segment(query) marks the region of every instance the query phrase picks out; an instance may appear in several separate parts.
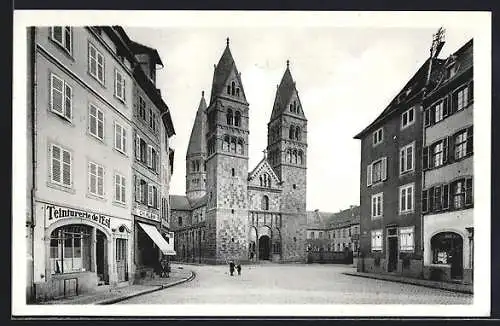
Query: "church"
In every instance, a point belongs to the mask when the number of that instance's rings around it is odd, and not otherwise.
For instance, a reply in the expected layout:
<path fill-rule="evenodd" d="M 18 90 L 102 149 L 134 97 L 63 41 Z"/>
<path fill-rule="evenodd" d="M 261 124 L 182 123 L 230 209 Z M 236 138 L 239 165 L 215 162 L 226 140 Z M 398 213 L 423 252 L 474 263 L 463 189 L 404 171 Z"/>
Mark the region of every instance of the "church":
<path fill-rule="evenodd" d="M 273 262 L 304 262 L 306 254 L 305 242 L 307 225 L 306 202 L 307 180 L 307 120 L 287 61 L 285 71 L 277 90 L 267 126 L 267 145 L 263 159 L 250 170 L 249 165 L 249 116 L 250 108 L 245 93 L 241 74 L 238 70 L 230 50 L 228 38 L 226 47 L 214 70 L 211 93 L 205 97 L 204 91 L 197 110 L 186 154 L 186 196 L 171 195 L 169 199 L 171 214 L 170 227 L 175 233 L 176 261 L 215 264 L 224 264 L 231 260 L 242 262 L 268 261 Z"/>

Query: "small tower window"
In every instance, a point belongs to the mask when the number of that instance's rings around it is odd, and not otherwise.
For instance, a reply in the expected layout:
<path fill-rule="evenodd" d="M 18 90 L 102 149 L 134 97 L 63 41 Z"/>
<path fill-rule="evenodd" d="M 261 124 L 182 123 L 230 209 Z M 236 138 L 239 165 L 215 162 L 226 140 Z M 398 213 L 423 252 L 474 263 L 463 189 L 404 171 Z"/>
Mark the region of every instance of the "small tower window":
<path fill-rule="evenodd" d="M 243 154 L 243 141 L 242 139 L 238 139 L 237 146 L 237 153 L 239 154 Z"/>
<path fill-rule="evenodd" d="M 289 139 L 294 139 L 295 135 L 295 126 L 291 125 L 289 131 Z"/>
<path fill-rule="evenodd" d="M 231 174 L 234 178 L 235 174 L 235 170 L 233 167 L 231 170 Z"/>
<path fill-rule="evenodd" d="M 238 111 L 235 112 L 234 121 L 234 125 L 238 127 L 242 126 L 241 125 L 241 113 Z"/>
<path fill-rule="evenodd" d="M 236 153 L 236 137 L 232 137 L 231 140 L 231 146 L 230 151 L 234 153 Z"/>
<path fill-rule="evenodd" d="M 230 140 L 229 136 L 226 135 L 224 138 L 223 147 L 223 151 L 229 152 L 230 150 Z"/>
<path fill-rule="evenodd" d="M 235 84 L 234 80 L 231 84 L 231 94 L 234 95 L 235 95 Z"/>
<path fill-rule="evenodd" d="M 303 163 L 303 153 L 301 149 L 298 153 L 298 164 L 302 165 Z"/>
<path fill-rule="evenodd" d="M 289 108 L 290 112 L 293 112 L 293 106 L 290 102 Z"/>
<path fill-rule="evenodd" d="M 236 88 L 236 94 L 238 98 L 240 95 L 240 89 L 238 88 Z"/>
<path fill-rule="evenodd" d="M 232 125 L 233 123 L 233 111 L 230 109 L 228 109 L 226 115 L 226 120 L 228 121 L 226 121 L 228 125 Z"/>
<path fill-rule="evenodd" d="M 301 132 L 300 127 L 296 127 L 295 132 L 295 139 L 299 141 L 300 141 L 301 137 Z"/>
<path fill-rule="evenodd" d="M 182 218 L 180 215 L 178 218 L 178 225 L 181 226 L 182 226 Z"/>
<path fill-rule="evenodd" d="M 297 185 L 295 184 L 293 184 L 293 189 L 296 189 L 297 187 Z"/>
<path fill-rule="evenodd" d="M 293 150 L 293 163 L 296 164 L 297 164 L 298 160 L 297 155 L 297 150 Z"/>
<path fill-rule="evenodd" d="M 231 88 L 229 84 L 227 87 L 227 94 L 230 95 L 231 93 Z"/>
<path fill-rule="evenodd" d="M 286 157 L 286 161 L 287 163 L 291 163 L 291 151 L 292 150 L 288 149 L 286 155 L 287 155 Z"/>
<path fill-rule="evenodd" d="M 268 196 L 264 195 L 262 198 L 262 210 L 269 210 L 269 200 Z"/>

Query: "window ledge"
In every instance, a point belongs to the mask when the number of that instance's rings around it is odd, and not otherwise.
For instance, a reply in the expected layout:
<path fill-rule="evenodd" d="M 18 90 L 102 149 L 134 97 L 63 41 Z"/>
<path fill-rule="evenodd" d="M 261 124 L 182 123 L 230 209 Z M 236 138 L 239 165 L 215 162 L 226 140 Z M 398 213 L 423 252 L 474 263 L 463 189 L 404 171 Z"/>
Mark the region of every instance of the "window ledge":
<path fill-rule="evenodd" d="M 113 150 L 117 153 L 127 158 L 131 157 L 129 155 L 129 154 L 121 150 L 116 148 L 117 147 L 113 147 Z"/>
<path fill-rule="evenodd" d="M 399 215 L 402 216 L 409 215 L 415 213 L 415 210 L 411 210 L 409 211 L 405 211 L 401 212 L 400 210 Z"/>
<path fill-rule="evenodd" d="M 128 207 L 126 203 L 121 202 L 114 200 L 112 202 L 113 205 L 123 208 L 127 208 Z"/>
<path fill-rule="evenodd" d="M 68 51 L 63 45 L 56 41 L 51 37 L 49 35 L 49 39 L 51 42 L 53 44 L 60 49 L 63 54 L 69 59 L 73 62 L 75 62 L 75 60 L 73 56 L 72 52 Z"/>
<path fill-rule="evenodd" d="M 73 194 L 77 193 L 76 192 L 75 188 L 69 187 L 71 186 L 66 186 L 49 181 L 47 181 L 46 185 L 51 188 L 67 192 Z"/>
<path fill-rule="evenodd" d="M 103 81 L 100 80 L 95 76 L 88 70 L 87 69 L 87 74 L 93 79 L 101 86 L 105 89 L 107 89 L 106 85 L 105 84 L 105 80 Z M 103 68 L 103 73 L 105 73 L 105 68 Z"/>
<path fill-rule="evenodd" d="M 62 122 L 67 124 L 70 126 L 75 127 L 75 125 L 72 120 L 68 118 L 62 114 L 56 111 L 49 107 L 48 110 L 49 108 L 50 113 L 51 113 L 57 117 L 62 120 Z M 72 110 L 73 112 L 73 107 Z"/>
<path fill-rule="evenodd" d="M 87 192 L 86 195 L 87 198 L 98 200 L 104 202 L 106 202 L 106 197 L 105 199 L 104 195 L 102 196 L 94 194 Z"/>
<path fill-rule="evenodd" d="M 105 139 L 104 134 L 102 139 L 95 135 L 91 133 L 88 129 L 87 127 L 87 134 L 90 138 L 103 145 L 107 145 L 106 144 L 104 140 Z"/>

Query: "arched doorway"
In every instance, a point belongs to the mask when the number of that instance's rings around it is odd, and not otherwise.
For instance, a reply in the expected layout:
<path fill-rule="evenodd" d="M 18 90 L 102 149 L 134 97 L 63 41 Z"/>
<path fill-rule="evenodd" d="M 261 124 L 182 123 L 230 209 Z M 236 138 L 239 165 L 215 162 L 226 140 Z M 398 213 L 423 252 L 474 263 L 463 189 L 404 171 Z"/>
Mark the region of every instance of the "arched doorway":
<path fill-rule="evenodd" d="M 109 278 L 107 262 L 108 261 L 107 252 L 108 251 L 107 244 L 107 239 L 105 234 L 101 230 L 96 229 L 96 264 L 97 274 L 99 278 L 99 285 L 105 284 L 109 284 Z"/>
<path fill-rule="evenodd" d="M 451 279 L 461 279 L 463 276 L 463 239 L 459 234 L 452 232 L 442 232 L 435 235 L 431 238 L 431 247 L 433 258 L 433 264 L 439 264 L 450 265 L 451 269 Z"/>
<path fill-rule="evenodd" d="M 262 235 L 259 239 L 259 259 L 262 260 L 269 260 L 270 258 L 270 237 L 266 235 Z"/>

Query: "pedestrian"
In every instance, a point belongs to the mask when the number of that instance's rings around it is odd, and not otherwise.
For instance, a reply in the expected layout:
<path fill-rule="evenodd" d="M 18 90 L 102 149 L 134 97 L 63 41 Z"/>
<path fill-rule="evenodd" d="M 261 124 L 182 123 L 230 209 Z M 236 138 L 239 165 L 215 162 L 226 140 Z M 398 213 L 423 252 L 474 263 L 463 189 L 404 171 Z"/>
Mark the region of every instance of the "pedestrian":
<path fill-rule="evenodd" d="M 235 266 L 235 265 L 233 261 L 231 260 L 229 264 L 230 274 L 232 277 L 234 272 Z"/>
<path fill-rule="evenodd" d="M 250 253 L 250 260 L 253 261 L 254 253 L 252 250 Z"/>
<path fill-rule="evenodd" d="M 241 275 L 241 265 L 239 262 L 238 265 L 237 264 L 236 269 L 238 273 L 238 275 Z"/>

